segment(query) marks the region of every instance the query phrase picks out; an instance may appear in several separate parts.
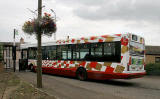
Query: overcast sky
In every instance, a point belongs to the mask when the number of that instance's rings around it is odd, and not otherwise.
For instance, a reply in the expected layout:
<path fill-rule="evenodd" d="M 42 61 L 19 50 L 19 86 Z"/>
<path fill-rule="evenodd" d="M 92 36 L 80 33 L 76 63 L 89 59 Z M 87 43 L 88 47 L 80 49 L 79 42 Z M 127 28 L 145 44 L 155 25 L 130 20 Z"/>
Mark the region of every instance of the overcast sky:
<path fill-rule="evenodd" d="M 95 36 L 107 34 L 114 34 L 125 33 L 129 32 L 132 33 L 137 34 L 144 37 L 147 45 L 160 45 L 160 0 L 42 0 L 45 7 L 43 9 L 43 13 L 45 12 L 52 13 L 50 14 L 55 15 L 49 10 L 52 9 L 56 12 L 57 20 L 57 30 L 56 34 L 58 39 L 65 39 L 68 35 L 72 38 L 78 38 L 84 36 Z M 22 36 L 26 42 L 36 42 L 35 36 L 30 36 L 26 34 L 21 30 L 23 23 L 31 18 L 37 17 L 26 8 L 33 10 L 37 9 L 38 0 L 0 0 L 0 42 L 4 42 L 13 41 L 13 30 L 14 28 L 18 29 L 19 33 L 16 37 L 17 42 Z M 55 40 L 53 36 L 48 38 L 44 36 L 42 37 L 43 42 L 51 41 Z"/>

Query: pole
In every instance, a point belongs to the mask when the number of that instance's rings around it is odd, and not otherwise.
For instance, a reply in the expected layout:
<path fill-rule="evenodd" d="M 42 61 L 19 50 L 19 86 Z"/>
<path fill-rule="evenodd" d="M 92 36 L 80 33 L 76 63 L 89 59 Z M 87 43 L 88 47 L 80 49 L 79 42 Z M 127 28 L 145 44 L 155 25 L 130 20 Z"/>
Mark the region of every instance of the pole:
<path fill-rule="evenodd" d="M 5 62 L 4 59 L 4 44 L 2 48 L 3 50 L 3 62 Z"/>
<path fill-rule="evenodd" d="M 38 45 L 38 54 L 37 57 L 38 55 L 37 59 L 38 57 L 37 64 L 37 86 L 38 88 L 42 88 L 42 53 L 41 49 L 42 51 L 41 46 L 41 32 L 40 28 L 41 30 L 40 26 L 37 32 L 37 38 L 38 42 L 37 40 L 38 44 L 37 47 Z M 42 0 L 38 0 L 38 21 L 40 25 L 41 21 L 40 23 L 41 20 L 42 12 Z"/>
<path fill-rule="evenodd" d="M 6 52 L 6 58 L 5 56 L 6 60 L 6 65 L 5 63 L 6 67 L 6 71 L 7 69 L 7 65 L 8 61 L 7 60 L 8 55 L 7 52 L 8 54 L 7 49 L 8 51 L 7 46 L 5 46 Z"/>
<path fill-rule="evenodd" d="M 54 33 L 54 40 L 56 40 L 56 33 Z"/>
<path fill-rule="evenodd" d="M 14 39 L 13 48 L 12 52 L 13 50 L 13 69 L 15 73 L 16 61 L 15 63 L 16 59 L 16 50 L 15 39 L 15 35 L 16 29 L 14 29 L 14 38 L 13 36 Z"/>
<path fill-rule="evenodd" d="M 8 59 L 9 63 L 9 68 L 11 68 L 10 63 L 10 56 L 11 58 L 10 51 L 10 47 L 12 46 L 9 46 L 9 55 Z"/>

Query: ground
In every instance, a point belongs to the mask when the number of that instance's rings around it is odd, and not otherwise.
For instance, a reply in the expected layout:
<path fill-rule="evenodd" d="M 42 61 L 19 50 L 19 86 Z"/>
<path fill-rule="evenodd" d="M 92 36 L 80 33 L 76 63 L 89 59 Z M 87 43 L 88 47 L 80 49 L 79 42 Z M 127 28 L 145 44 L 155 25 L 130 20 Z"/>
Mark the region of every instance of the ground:
<path fill-rule="evenodd" d="M 36 88 L 36 77 L 37 77 L 36 73 L 27 71 L 22 72 L 16 71 L 16 73 L 15 73 L 8 71 L 1 71 L 0 74 L 0 99 L 56 99 L 107 99 L 160 99 L 160 85 L 159 87 L 160 81 L 160 76 L 146 76 L 142 78 L 133 79 L 125 80 L 124 79 L 120 80 L 107 80 L 101 81 L 97 80 L 79 81 L 78 79 L 74 78 L 59 76 L 53 75 L 43 74 L 43 88 L 39 89 Z"/>
<path fill-rule="evenodd" d="M 10 70 L 3 70 L 2 64 L 0 64 L 0 99 L 55 99 L 55 97 L 53 96 L 51 96 L 44 92 L 43 90 L 39 89 L 38 89 L 29 83 L 24 81 L 18 77 L 15 73 Z"/>
<path fill-rule="evenodd" d="M 60 99 L 160 99 L 160 85 L 159 87 L 160 81 L 160 76 L 146 76 L 142 78 L 133 79 L 125 80 L 124 79 L 120 80 L 109 80 L 101 81 L 97 80 L 79 81 L 79 80 L 75 78 L 65 77 L 60 76 L 43 74 L 43 90 L 47 92 L 48 94 L 53 95 L 59 98 Z M 32 83 L 34 85 L 36 85 L 36 73 L 30 72 L 17 72 L 17 75 L 25 81 Z"/>

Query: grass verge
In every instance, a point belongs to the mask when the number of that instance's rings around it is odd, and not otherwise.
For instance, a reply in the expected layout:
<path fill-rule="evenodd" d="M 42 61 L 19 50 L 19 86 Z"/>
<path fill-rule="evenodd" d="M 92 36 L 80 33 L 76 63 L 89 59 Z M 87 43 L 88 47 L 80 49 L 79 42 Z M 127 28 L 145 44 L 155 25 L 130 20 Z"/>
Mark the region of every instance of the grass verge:
<path fill-rule="evenodd" d="M 56 99 L 52 96 L 49 96 L 49 95 L 41 91 L 40 91 L 36 88 L 25 82 L 21 82 L 21 83 L 18 89 L 17 89 L 11 93 L 10 98 L 11 99 Z"/>
<path fill-rule="evenodd" d="M 23 81 L 16 76 L 13 72 L 5 71 L 1 72 L 0 73 L 0 99 L 4 99 L 2 98 L 9 99 L 55 99 L 55 97 L 51 96 L 50 96 L 46 93 L 40 90 L 28 83 Z"/>

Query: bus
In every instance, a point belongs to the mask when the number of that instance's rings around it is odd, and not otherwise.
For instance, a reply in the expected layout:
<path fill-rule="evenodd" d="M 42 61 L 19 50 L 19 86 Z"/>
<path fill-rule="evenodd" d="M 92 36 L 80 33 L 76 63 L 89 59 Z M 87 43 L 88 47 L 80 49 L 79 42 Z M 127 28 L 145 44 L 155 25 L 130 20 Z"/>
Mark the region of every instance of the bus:
<path fill-rule="evenodd" d="M 80 80 L 93 79 L 101 80 L 112 79 L 127 79 L 143 77 L 146 73 L 144 69 L 145 65 L 145 43 L 144 38 L 134 34 L 128 33 L 124 34 L 104 35 L 100 36 L 82 37 L 77 39 L 71 38 L 73 39 L 59 40 L 51 42 L 43 43 L 42 44 L 42 73 L 46 73 L 67 76 L 76 77 Z M 27 59 L 28 63 L 28 68 L 33 71 L 36 71 L 37 65 L 37 44 L 23 44 L 22 46 L 21 44 L 22 55 L 22 59 Z"/>

